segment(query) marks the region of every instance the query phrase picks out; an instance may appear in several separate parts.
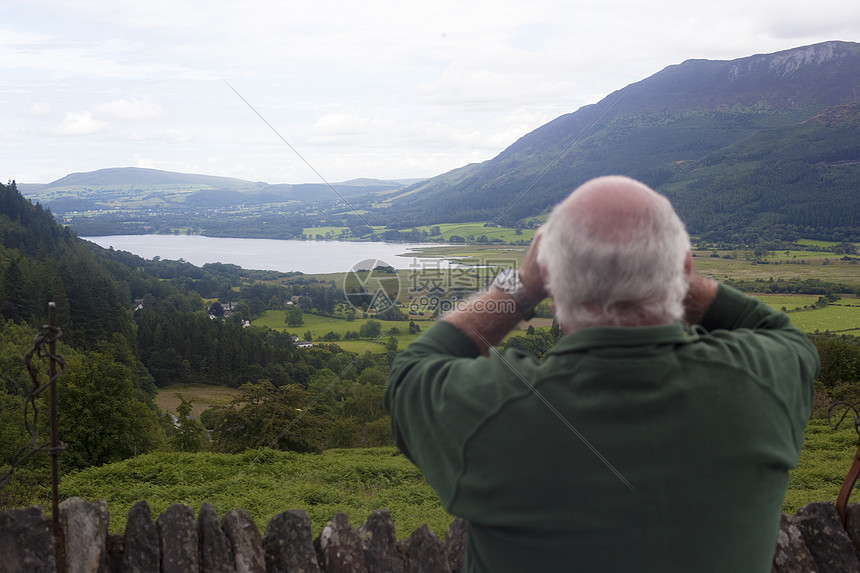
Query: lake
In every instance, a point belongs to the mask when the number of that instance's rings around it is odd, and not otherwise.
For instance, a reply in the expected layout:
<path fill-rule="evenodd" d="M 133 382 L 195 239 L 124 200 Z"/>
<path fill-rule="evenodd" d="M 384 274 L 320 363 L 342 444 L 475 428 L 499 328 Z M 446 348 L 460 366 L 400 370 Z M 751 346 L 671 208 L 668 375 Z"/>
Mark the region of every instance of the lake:
<path fill-rule="evenodd" d="M 313 241 L 264 239 L 218 238 L 195 235 L 114 235 L 83 238 L 106 248 L 127 251 L 146 259 L 151 259 L 157 256 L 163 259 L 177 260 L 182 259 L 196 266 L 212 263 L 234 264 L 246 269 L 279 271 L 283 272 L 300 271 L 307 274 L 341 272 L 346 272 L 362 261 L 372 259 L 380 265 L 392 266 L 399 269 L 416 268 L 423 260 L 439 266 L 440 259 L 420 259 L 413 253 L 414 249 L 441 244 L 367 242 Z M 370 268 L 377 265 L 371 264 L 360 268 Z"/>

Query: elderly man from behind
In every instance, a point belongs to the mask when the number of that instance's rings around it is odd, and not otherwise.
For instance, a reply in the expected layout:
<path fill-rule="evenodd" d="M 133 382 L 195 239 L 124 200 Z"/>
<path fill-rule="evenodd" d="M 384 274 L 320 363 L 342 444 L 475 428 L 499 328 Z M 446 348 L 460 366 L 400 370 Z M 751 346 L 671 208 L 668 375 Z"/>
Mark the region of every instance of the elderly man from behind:
<path fill-rule="evenodd" d="M 692 271 L 689 237 L 669 202 L 645 185 L 624 177 L 603 177 L 585 183 L 557 206 L 534 240 L 517 274 L 503 271 L 492 288 L 436 323 L 394 360 L 386 394 L 396 444 L 421 469 L 449 512 L 468 519 L 467 570 L 474 572 L 644 571 L 665 572 L 769 572 L 789 470 L 797 465 L 819 361 L 814 347 L 781 313 Z M 517 350 L 500 353 L 491 349 L 548 294 L 564 334 L 542 360 Z"/>

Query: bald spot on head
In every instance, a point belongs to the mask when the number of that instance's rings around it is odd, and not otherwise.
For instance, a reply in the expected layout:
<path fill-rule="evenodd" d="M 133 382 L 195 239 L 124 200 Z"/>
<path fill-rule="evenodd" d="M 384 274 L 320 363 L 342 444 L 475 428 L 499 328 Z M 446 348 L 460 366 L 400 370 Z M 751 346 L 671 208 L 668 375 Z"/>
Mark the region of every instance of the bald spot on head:
<path fill-rule="evenodd" d="M 607 176 L 590 180 L 579 187 L 562 202 L 560 212 L 568 220 L 573 219 L 572 214 L 577 213 L 575 219 L 584 226 L 587 233 L 596 239 L 617 244 L 623 244 L 635 239 L 635 231 L 640 229 L 641 224 L 649 219 L 648 214 L 652 213 L 658 202 L 666 200 L 641 182 L 622 176 Z"/>

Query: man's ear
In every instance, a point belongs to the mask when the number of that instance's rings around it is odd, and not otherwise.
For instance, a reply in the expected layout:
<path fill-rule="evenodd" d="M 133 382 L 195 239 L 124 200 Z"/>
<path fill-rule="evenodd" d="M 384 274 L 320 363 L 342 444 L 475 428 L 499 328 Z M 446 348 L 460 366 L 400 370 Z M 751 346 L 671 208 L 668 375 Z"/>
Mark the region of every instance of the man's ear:
<path fill-rule="evenodd" d="M 685 277 L 689 278 L 692 273 L 692 255 L 691 251 L 687 251 L 684 264 L 684 271 Z"/>

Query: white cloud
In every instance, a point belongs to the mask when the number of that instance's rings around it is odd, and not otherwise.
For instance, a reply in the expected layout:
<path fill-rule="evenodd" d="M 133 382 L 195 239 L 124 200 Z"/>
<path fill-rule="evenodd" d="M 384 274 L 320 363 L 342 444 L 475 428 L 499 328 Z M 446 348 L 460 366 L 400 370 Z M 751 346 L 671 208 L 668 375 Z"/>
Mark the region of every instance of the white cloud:
<path fill-rule="evenodd" d="M 366 132 L 371 129 L 378 128 L 381 122 L 368 117 L 360 117 L 350 113 L 328 113 L 321 117 L 315 122 L 314 127 L 316 132 L 323 135 L 348 135 Z"/>
<path fill-rule="evenodd" d="M 154 163 L 152 159 L 142 157 L 136 154 L 131 157 L 131 162 L 135 167 L 144 168 L 154 168 Z"/>
<path fill-rule="evenodd" d="M 172 143 L 184 143 L 190 140 L 188 136 L 180 130 L 176 129 L 169 129 L 164 132 L 164 136 L 167 142 Z"/>
<path fill-rule="evenodd" d="M 759 32 L 783 40 L 798 41 L 800 46 L 809 38 L 822 35 L 832 40 L 857 40 L 857 4 L 848 0 L 837 0 L 828 2 L 826 9 L 822 9 L 822 5 L 814 2 L 786 2 L 777 9 L 759 6 L 754 2 L 747 8 L 753 10 L 753 19 Z"/>
<path fill-rule="evenodd" d="M 94 118 L 91 112 L 86 111 L 84 112 L 69 112 L 62 123 L 56 130 L 57 134 L 63 136 L 89 135 L 105 131 L 110 128 L 109 122 Z"/>
<path fill-rule="evenodd" d="M 133 99 L 129 100 L 125 99 L 120 99 L 99 104 L 95 106 L 93 112 L 96 117 L 108 120 L 145 120 L 159 118 L 163 113 L 163 109 L 159 104 L 147 99 Z"/>
<path fill-rule="evenodd" d="M 36 117 L 47 117 L 51 115 L 53 111 L 50 103 L 44 102 L 36 102 L 31 105 L 27 112 L 28 115 Z"/>

